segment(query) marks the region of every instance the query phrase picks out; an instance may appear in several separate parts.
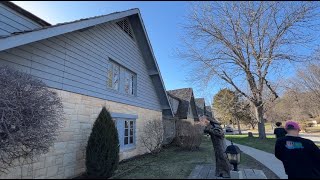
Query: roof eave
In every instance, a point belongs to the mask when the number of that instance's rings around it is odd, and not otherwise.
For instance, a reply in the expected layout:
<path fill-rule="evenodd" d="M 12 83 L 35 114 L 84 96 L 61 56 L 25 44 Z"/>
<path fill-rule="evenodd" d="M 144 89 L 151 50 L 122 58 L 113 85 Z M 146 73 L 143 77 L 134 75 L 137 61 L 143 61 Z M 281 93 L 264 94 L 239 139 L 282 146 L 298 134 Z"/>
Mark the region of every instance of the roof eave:
<path fill-rule="evenodd" d="M 30 43 L 41 40 L 67 33 L 93 26 L 103 23 L 118 19 L 139 13 L 139 9 L 132 9 L 130 10 L 129 10 L 104 16 L 91 19 L 89 19 L 77 22 L 66 24 L 54 27 L 51 27 L 34 31 L 30 32 L 7 37 L 5 38 L 0 39 L 0 51 L 1 51 L 12 48 Z"/>
<path fill-rule="evenodd" d="M 11 2 L 7 1 L 3 1 L 1 2 L 0 3 L 1 3 L 8 7 L 9 8 L 26 17 L 37 23 L 42 26 L 51 26 L 51 24 L 42 19 L 26 10 L 15 4 Z"/>

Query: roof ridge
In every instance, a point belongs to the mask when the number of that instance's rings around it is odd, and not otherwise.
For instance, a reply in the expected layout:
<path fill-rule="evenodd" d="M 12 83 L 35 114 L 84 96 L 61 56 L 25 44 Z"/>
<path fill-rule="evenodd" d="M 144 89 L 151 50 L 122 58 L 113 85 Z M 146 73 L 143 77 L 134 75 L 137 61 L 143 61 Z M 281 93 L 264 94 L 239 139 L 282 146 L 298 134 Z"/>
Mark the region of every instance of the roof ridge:
<path fill-rule="evenodd" d="M 106 14 L 98 15 L 85 18 L 83 18 L 71 21 L 63 22 L 52 25 L 54 26 L 64 24 L 72 23 L 74 22 L 86 20 L 91 19 L 97 18 L 110 15 L 113 14 L 121 13 L 133 10 L 138 10 L 140 12 L 139 8 L 132 8 L 125 10 L 121 11 L 117 11 Z"/>

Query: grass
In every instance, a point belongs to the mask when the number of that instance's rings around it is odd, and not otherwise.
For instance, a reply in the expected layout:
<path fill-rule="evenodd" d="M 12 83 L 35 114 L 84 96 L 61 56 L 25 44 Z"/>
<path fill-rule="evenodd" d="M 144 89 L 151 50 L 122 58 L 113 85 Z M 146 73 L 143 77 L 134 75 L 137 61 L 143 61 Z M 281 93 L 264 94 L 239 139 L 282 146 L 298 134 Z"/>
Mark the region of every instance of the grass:
<path fill-rule="evenodd" d="M 276 140 L 274 136 L 267 136 L 267 139 L 264 139 L 262 140 L 255 136 L 253 138 L 249 138 L 248 135 L 225 135 L 227 139 L 239 144 L 245 145 L 261 150 L 271 153 L 274 153 L 274 148 Z"/>
<path fill-rule="evenodd" d="M 188 177 L 197 164 L 215 164 L 214 159 L 214 153 L 213 149 L 212 144 L 209 138 L 205 136 L 199 150 L 195 151 L 183 151 L 178 148 L 173 146 L 166 148 L 156 156 L 146 155 L 124 162 L 120 163 L 115 175 L 113 178 L 120 179 L 141 179 L 139 178 L 148 179 L 184 179 Z M 242 154 L 242 159 L 239 168 L 248 168 L 259 169 L 263 170 L 268 178 L 278 178 L 274 173 L 257 161 L 251 157 L 245 154 Z"/>
<path fill-rule="evenodd" d="M 119 164 L 119 167 L 114 178 L 122 178 L 120 179 L 135 178 L 140 179 L 153 178 L 162 179 L 171 178 L 178 179 L 183 178 L 187 178 L 193 169 L 197 164 L 204 164 L 213 163 L 213 156 L 212 145 L 210 141 L 205 137 L 198 151 L 183 151 L 176 147 L 170 147 L 166 148 L 161 152 L 157 156 L 147 155 Z M 127 171 L 123 174 L 122 173 L 123 171 Z M 128 171 L 128 169 L 132 169 Z"/>

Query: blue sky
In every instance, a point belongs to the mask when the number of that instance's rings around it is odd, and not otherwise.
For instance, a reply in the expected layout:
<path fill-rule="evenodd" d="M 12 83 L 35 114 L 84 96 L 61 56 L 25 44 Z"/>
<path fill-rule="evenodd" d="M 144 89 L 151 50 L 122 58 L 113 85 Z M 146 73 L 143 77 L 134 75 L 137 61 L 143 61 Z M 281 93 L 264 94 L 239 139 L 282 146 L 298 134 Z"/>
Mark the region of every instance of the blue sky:
<path fill-rule="evenodd" d="M 196 98 L 197 97 L 205 97 L 209 102 L 213 96 L 218 91 L 220 87 L 215 87 L 215 89 L 203 91 L 193 86 L 186 79 L 189 75 L 188 67 L 185 66 L 185 62 L 174 55 L 175 48 L 178 48 L 180 41 L 179 36 L 182 31 L 181 24 L 183 24 L 190 4 L 189 2 L 175 1 L 177 2 L 160 2 L 114 1 L 77 1 L 63 1 L 59 2 L 49 1 L 11 1 L 52 24 L 71 21 L 84 18 L 111 13 L 117 11 L 121 11 L 133 8 L 139 8 L 141 12 L 158 64 L 167 90 L 189 87 L 194 88 Z"/>

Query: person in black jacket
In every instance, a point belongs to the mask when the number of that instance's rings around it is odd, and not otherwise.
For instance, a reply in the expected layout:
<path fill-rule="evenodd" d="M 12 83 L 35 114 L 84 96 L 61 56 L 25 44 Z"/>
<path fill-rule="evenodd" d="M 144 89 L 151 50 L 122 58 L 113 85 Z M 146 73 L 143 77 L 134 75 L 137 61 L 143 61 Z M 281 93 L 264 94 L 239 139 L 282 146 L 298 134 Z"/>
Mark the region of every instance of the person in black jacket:
<path fill-rule="evenodd" d="M 276 124 L 277 128 L 274 129 L 274 134 L 275 134 L 277 139 L 285 136 L 287 133 L 285 129 L 286 128 L 281 127 L 282 123 L 281 122 L 277 122 Z"/>
<path fill-rule="evenodd" d="M 320 149 L 310 140 L 299 137 L 300 128 L 298 123 L 293 121 L 288 121 L 285 126 L 287 132 L 287 136 L 277 139 L 275 147 L 275 155 L 278 159 L 282 161 L 285 169 L 286 174 L 287 174 L 289 179 L 306 178 L 311 178 L 320 179 Z"/>

